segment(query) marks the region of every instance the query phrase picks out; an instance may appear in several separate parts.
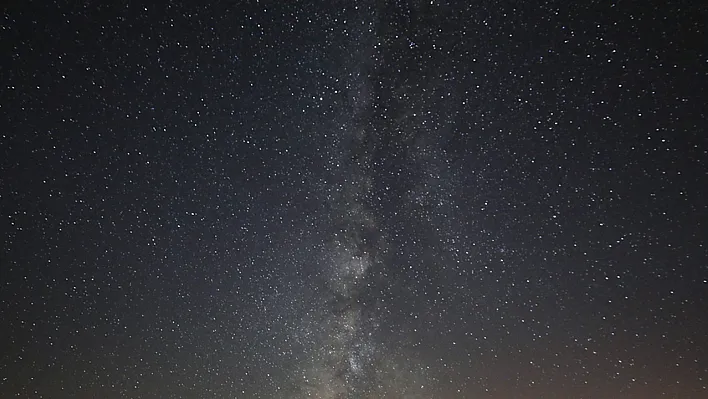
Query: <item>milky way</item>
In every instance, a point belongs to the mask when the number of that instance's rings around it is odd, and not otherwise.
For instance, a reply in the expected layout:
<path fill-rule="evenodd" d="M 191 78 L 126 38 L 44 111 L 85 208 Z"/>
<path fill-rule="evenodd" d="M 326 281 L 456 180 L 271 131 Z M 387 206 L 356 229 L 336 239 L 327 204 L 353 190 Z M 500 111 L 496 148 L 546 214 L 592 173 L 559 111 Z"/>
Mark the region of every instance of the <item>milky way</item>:
<path fill-rule="evenodd" d="M 447 226 L 432 222 L 431 216 L 450 206 L 451 189 L 439 186 L 454 179 L 454 171 L 440 169 L 447 160 L 437 147 L 447 139 L 444 124 L 434 121 L 431 126 L 421 126 L 411 120 L 447 103 L 444 98 L 434 98 L 446 87 L 438 82 L 413 85 L 410 81 L 376 88 L 376 78 L 388 72 L 384 60 L 388 38 L 377 32 L 382 29 L 376 10 L 363 7 L 358 19 L 351 24 L 344 47 L 349 50 L 340 62 L 341 69 L 338 73 L 346 99 L 334 130 L 323 135 L 325 141 L 331 141 L 327 162 L 331 176 L 319 190 L 328 209 L 329 224 L 317 260 L 319 285 L 312 287 L 318 297 L 311 320 L 296 327 L 306 329 L 310 339 L 306 345 L 307 359 L 298 365 L 294 376 L 302 375 L 302 381 L 295 381 L 296 391 L 304 397 L 333 398 L 416 397 L 429 395 L 421 369 L 410 367 L 418 360 L 393 356 L 398 350 L 379 340 L 378 327 L 388 312 L 386 300 L 395 299 L 395 290 L 403 289 L 398 274 L 409 262 L 401 251 L 392 251 L 391 242 L 396 222 L 408 225 L 419 216 L 425 231 L 405 231 L 422 238 Z M 429 255 L 436 249 L 431 246 L 426 251 Z"/>
<path fill-rule="evenodd" d="M 327 161 L 332 175 L 319 192 L 327 194 L 323 199 L 329 210 L 330 225 L 324 230 L 326 234 L 320 255 L 316 260 L 319 285 L 310 288 L 318 295 L 313 307 L 314 313 L 308 323 L 297 322 L 296 329 L 306 329 L 309 339 L 306 345 L 307 359 L 297 365 L 296 378 L 302 374 L 302 381 L 294 381 L 294 392 L 286 392 L 284 397 L 351 398 L 376 397 L 386 394 L 405 394 L 413 380 L 395 381 L 388 374 L 407 367 L 387 358 L 391 352 L 377 338 L 376 330 L 381 317 L 385 317 L 382 290 L 392 284 L 386 270 L 391 267 L 386 225 L 382 225 L 383 216 L 377 210 L 381 197 L 377 192 L 380 188 L 378 169 L 382 164 L 380 143 L 399 139 L 384 127 L 377 124 L 375 112 L 375 92 L 371 80 L 376 68 L 371 61 L 377 39 L 375 21 L 357 20 L 352 25 L 351 42 L 344 46 L 353 51 L 342 62 L 341 79 L 344 83 L 342 89 L 348 97 L 334 131 L 325 135 L 325 141 L 332 141 Z"/>

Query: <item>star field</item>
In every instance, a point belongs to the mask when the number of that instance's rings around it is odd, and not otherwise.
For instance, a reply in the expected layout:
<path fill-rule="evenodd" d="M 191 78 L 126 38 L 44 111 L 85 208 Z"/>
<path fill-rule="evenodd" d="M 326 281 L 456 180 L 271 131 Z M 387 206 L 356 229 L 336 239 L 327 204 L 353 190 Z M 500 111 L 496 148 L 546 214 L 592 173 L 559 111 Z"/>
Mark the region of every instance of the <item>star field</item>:
<path fill-rule="evenodd" d="M 639 3 L 373 1 L 353 2 L 174 2 L 158 5 L 129 2 L 28 2 L 4 6 L 0 34 L 0 398 L 465 398 L 703 398 L 708 396 L 708 143 L 705 136 L 708 53 L 705 43 L 708 9 L 695 2 Z"/>

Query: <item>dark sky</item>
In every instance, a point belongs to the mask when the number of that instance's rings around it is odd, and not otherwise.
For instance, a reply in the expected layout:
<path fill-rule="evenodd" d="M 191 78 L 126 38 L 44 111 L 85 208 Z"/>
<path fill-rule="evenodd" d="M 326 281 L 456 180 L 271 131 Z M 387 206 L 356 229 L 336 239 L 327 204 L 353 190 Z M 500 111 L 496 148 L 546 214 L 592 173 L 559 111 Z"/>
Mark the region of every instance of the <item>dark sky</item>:
<path fill-rule="evenodd" d="M 367 398 L 538 398 L 708 398 L 708 105 L 707 8 L 698 2 L 490 2 L 214 1 L 161 5 L 90 0 L 78 2 L 19 1 L 4 5 L 0 37 L 0 398 Z"/>

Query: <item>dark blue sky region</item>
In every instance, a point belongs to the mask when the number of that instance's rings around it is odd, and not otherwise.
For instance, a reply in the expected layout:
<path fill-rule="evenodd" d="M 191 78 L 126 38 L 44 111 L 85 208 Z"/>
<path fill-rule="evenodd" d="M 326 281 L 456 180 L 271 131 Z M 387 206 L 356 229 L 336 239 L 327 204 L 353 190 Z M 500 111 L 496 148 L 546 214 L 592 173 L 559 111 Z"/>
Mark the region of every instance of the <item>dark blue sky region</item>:
<path fill-rule="evenodd" d="M 4 398 L 406 398 L 533 398 L 696 399 L 708 397 L 708 243 L 708 144 L 705 137 L 708 52 L 705 45 L 708 10 L 696 2 L 471 2 L 173 2 L 157 5 L 128 2 L 28 2 L 4 5 L 0 34 L 0 343 L 0 396 Z"/>

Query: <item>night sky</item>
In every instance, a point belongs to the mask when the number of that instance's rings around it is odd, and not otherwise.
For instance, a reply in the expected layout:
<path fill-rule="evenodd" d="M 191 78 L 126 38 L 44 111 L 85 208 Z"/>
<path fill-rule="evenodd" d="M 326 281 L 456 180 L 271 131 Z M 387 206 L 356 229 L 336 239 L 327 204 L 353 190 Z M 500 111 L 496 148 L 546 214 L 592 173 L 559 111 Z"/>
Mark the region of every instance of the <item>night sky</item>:
<path fill-rule="evenodd" d="M 465 398 L 707 399 L 708 393 L 708 8 L 699 2 L 565 1 L 228 2 L 161 4 L 87 1 L 12 1 L 2 9 L 0 43 L 0 398 L 280 398 L 284 399 Z"/>

